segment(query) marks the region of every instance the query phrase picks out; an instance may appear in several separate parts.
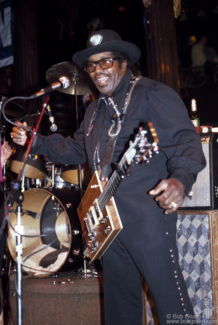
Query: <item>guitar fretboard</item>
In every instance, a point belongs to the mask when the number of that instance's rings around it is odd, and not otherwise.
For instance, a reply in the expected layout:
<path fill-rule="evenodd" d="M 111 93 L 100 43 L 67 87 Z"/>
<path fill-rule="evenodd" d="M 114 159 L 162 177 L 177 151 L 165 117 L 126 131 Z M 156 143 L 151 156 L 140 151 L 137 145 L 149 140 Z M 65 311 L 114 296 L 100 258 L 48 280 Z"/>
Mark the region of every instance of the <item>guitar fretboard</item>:
<path fill-rule="evenodd" d="M 104 188 L 103 192 L 101 194 L 98 199 L 98 203 L 101 211 L 103 211 L 106 205 L 114 194 L 117 188 L 121 182 L 123 178 L 119 175 L 125 175 L 129 166 L 128 162 L 127 164 L 126 156 L 124 155 L 121 160 L 119 164 L 118 165 L 118 169 L 122 172 L 119 174 L 117 170 L 115 170 Z"/>

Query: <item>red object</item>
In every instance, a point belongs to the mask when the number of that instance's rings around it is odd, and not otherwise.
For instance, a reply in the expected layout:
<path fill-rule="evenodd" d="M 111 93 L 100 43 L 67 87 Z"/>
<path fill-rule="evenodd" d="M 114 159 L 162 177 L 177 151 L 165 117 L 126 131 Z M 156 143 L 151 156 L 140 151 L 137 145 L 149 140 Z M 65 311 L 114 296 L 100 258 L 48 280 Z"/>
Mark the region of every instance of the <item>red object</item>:
<path fill-rule="evenodd" d="M 197 133 L 200 134 L 200 127 L 199 126 L 195 126 Z"/>

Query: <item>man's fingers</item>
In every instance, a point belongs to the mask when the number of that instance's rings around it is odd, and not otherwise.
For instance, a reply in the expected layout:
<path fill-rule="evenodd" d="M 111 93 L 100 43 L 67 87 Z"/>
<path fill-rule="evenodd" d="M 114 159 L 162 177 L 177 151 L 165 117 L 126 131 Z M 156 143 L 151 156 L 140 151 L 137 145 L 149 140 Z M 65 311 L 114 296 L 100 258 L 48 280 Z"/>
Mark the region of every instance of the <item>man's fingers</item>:
<path fill-rule="evenodd" d="M 168 204 L 165 203 L 167 202 L 159 202 L 159 205 L 164 209 L 166 214 L 168 214 L 172 213 L 176 211 L 180 205 L 181 204 L 177 203 L 176 199 L 174 197 L 174 201 L 170 200 L 172 201 Z"/>
<path fill-rule="evenodd" d="M 156 195 L 165 190 L 167 186 L 167 183 L 165 181 L 161 181 L 155 188 L 150 191 L 149 192 L 150 195 Z"/>
<path fill-rule="evenodd" d="M 3 146 L 2 147 L 3 150 L 8 152 L 12 152 L 12 150 L 10 146 L 9 147 L 8 142 L 4 142 Z"/>
<path fill-rule="evenodd" d="M 173 201 L 172 201 L 168 207 L 167 209 L 166 207 L 165 214 L 170 214 L 174 212 L 178 209 L 181 204 L 182 203 L 178 203 L 178 204 Z"/>
<path fill-rule="evenodd" d="M 5 140 L 1 147 L 3 150 L 5 148 L 6 144 Z"/>
<path fill-rule="evenodd" d="M 14 123 L 18 126 L 14 126 L 12 129 L 12 132 L 10 133 L 11 137 L 15 143 L 16 143 L 20 145 L 24 145 L 26 141 L 27 138 L 25 129 L 22 128 L 22 126 L 27 126 L 26 122 L 21 123 L 18 121 L 17 121 Z"/>
<path fill-rule="evenodd" d="M 164 209 L 166 214 L 169 214 L 175 212 L 179 207 L 182 203 L 184 199 L 184 188 L 183 186 L 178 180 L 174 179 L 168 179 L 166 180 L 162 180 L 153 190 L 148 193 L 152 195 L 153 195 L 161 193 L 160 195 L 155 198 L 161 208 Z"/>
<path fill-rule="evenodd" d="M 27 126 L 26 122 L 21 123 L 17 121 L 14 123 L 18 126 L 14 126 L 12 129 L 12 132 L 22 135 L 25 135 L 26 133 L 25 129 L 22 128 L 22 126 Z"/>

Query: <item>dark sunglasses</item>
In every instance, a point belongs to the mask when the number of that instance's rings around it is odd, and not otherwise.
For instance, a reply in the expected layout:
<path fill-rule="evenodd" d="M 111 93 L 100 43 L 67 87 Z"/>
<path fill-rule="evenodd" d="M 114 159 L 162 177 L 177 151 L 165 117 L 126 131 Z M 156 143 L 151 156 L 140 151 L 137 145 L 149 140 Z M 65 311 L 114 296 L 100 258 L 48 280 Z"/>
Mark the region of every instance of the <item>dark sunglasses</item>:
<path fill-rule="evenodd" d="M 118 57 L 113 58 L 107 57 L 108 58 L 104 58 L 97 61 L 90 61 L 86 62 L 83 64 L 83 68 L 86 72 L 90 73 L 95 71 L 97 64 L 103 69 L 108 69 L 112 67 L 114 62 L 112 61 L 122 59 Z"/>

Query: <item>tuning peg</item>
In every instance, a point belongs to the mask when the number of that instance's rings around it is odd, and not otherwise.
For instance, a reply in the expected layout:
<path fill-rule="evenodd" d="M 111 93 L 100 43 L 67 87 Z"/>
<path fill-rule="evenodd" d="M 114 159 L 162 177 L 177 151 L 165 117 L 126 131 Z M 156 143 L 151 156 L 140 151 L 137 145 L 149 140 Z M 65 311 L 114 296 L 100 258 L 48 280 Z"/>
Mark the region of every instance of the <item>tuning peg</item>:
<path fill-rule="evenodd" d="M 159 148 L 156 144 L 153 149 L 153 151 L 155 154 L 159 154 Z"/>

